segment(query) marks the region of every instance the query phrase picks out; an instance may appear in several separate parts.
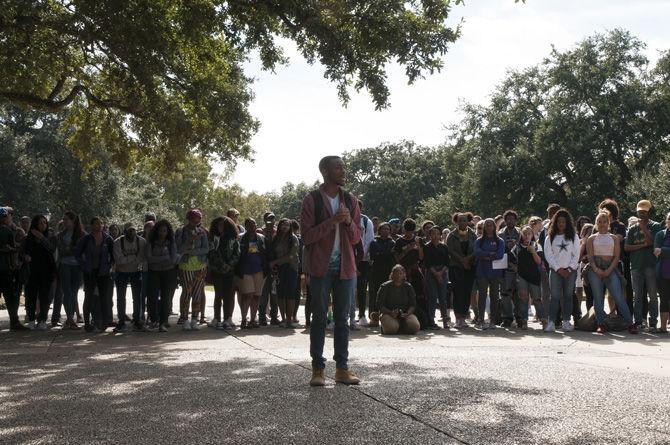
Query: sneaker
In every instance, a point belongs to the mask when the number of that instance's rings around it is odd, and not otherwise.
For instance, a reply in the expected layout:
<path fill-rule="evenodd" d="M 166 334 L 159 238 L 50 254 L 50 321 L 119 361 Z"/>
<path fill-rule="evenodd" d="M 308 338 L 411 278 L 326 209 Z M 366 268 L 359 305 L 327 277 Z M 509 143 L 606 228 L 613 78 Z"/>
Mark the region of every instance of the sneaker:
<path fill-rule="evenodd" d="M 63 325 L 60 322 L 59 320 L 52 320 L 51 322 L 51 326 L 52 328 L 61 327 L 62 329 Z"/>
<path fill-rule="evenodd" d="M 158 329 L 158 332 L 168 332 L 168 328 L 164 325 L 166 324 L 161 324 Z"/>
<path fill-rule="evenodd" d="M 280 321 L 276 318 L 272 318 L 270 322 L 270 325 L 273 326 L 278 326 L 280 325 Z"/>
<path fill-rule="evenodd" d="M 200 326 L 197 319 L 192 319 L 190 322 L 191 330 L 199 330 L 200 328 Z"/>
<path fill-rule="evenodd" d="M 505 320 L 503 320 L 502 325 L 503 328 L 511 328 L 512 324 L 512 321 L 507 319 Z"/>
<path fill-rule="evenodd" d="M 233 322 L 232 318 L 229 318 L 225 320 L 230 328 L 231 329 L 233 329 L 237 327 L 235 323 Z"/>
<path fill-rule="evenodd" d="M 177 322 L 178 325 L 180 325 L 184 324 L 185 320 L 185 319 L 180 316 Z"/>
<path fill-rule="evenodd" d="M 18 321 L 15 323 L 11 324 L 10 329 L 10 331 L 16 331 L 14 332 L 21 331 L 25 331 L 30 330 L 28 327 Z"/>
<path fill-rule="evenodd" d="M 569 332 L 574 331 L 574 326 L 568 321 L 563 321 L 562 326 L 563 331 L 565 332 Z"/>
<path fill-rule="evenodd" d="M 325 382 L 324 371 L 323 369 L 313 369 L 312 376 L 311 381 L 310 379 L 309 385 L 313 387 L 320 387 L 325 386 Z"/>
<path fill-rule="evenodd" d="M 475 329 L 483 330 L 484 328 L 482 323 L 477 321 L 476 323 L 475 321 Z"/>
<path fill-rule="evenodd" d="M 157 323 L 153 322 L 152 323 L 148 323 L 143 325 L 143 331 L 146 332 L 153 332 L 157 331 L 159 327 Z"/>
<path fill-rule="evenodd" d="M 42 321 L 37 324 L 36 329 L 41 331 L 45 331 L 49 328 L 48 327 L 46 323 L 46 322 Z"/>
<path fill-rule="evenodd" d="M 76 322 L 76 323 L 80 324 L 84 323 L 84 322 L 83 318 L 79 315 L 77 315 Z"/>
<path fill-rule="evenodd" d="M 543 331 L 548 333 L 551 332 L 555 332 L 555 326 L 553 321 L 548 321 Z"/>
<path fill-rule="evenodd" d="M 287 325 L 287 328 L 291 329 L 295 329 L 299 328 L 299 323 L 295 322 L 292 322 Z"/>
<path fill-rule="evenodd" d="M 638 334 L 639 332 L 638 328 L 635 324 L 631 324 L 628 329 L 628 332 L 631 334 Z"/>
<path fill-rule="evenodd" d="M 113 332 L 117 333 L 121 333 L 126 331 L 128 330 L 128 326 L 124 323 L 116 326 L 113 330 Z"/>
<path fill-rule="evenodd" d="M 221 328 L 218 326 L 221 324 L 218 319 L 214 318 L 214 320 L 213 318 L 209 324 L 208 322 L 208 327 L 213 328 L 217 328 L 217 329 Z"/>
<path fill-rule="evenodd" d="M 469 326 L 465 319 L 460 319 L 457 323 L 457 327 L 463 329 L 463 328 L 467 328 Z"/>
<path fill-rule="evenodd" d="M 352 371 L 338 368 L 336 369 L 335 380 L 337 383 L 341 383 L 347 385 L 358 385 L 360 382 L 360 380 Z"/>
<path fill-rule="evenodd" d="M 654 333 L 652 334 L 658 333 L 658 330 L 656 326 L 651 326 L 648 328 L 648 332 L 650 333 Z"/>
<path fill-rule="evenodd" d="M 133 332 L 144 332 L 145 330 L 145 326 L 139 323 L 134 323 L 133 326 Z"/>
<path fill-rule="evenodd" d="M 487 324 L 489 330 L 494 330 L 498 327 L 497 326 L 495 323 L 491 322 L 489 322 L 488 325 Z"/>
<path fill-rule="evenodd" d="M 434 323 L 429 325 L 426 328 L 426 330 L 430 330 L 433 331 L 438 330 L 440 329 L 438 325 Z"/>
<path fill-rule="evenodd" d="M 518 325 L 520 329 L 525 331 L 528 330 L 528 325 L 527 321 L 523 320 L 518 322 Z"/>
<path fill-rule="evenodd" d="M 185 331 L 190 331 L 192 330 L 192 326 L 190 322 L 191 321 L 184 321 L 182 325 L 182 329 Z"/>
<path fill-rule="evenodd" d="M 228 330 L 233 329 L 233 327 L 228 320 L 225 320 L 225 321 L 221 323 L 221 325 L 220 329 L 224 330 Z"/>
<path fill-rule="evenodd" d="M 604 325 L 598 325 L 596 331 L 596 333 L 600 334 L 604 334 L 605 333 L 605 329 Z"/>
<path fill-rule="evenodd" d="M 358 324 L 362 327 L 367 327 L 369 326 L 369 322 L 367 318 L 364 316 L 358 320 Z"/>
<path fill-rule="evenodd" d="M 351 321 L 349 326 L 350 330 L 356 331 L 360 331 L 361 329 L 356 322 L 357 321 Z"/>

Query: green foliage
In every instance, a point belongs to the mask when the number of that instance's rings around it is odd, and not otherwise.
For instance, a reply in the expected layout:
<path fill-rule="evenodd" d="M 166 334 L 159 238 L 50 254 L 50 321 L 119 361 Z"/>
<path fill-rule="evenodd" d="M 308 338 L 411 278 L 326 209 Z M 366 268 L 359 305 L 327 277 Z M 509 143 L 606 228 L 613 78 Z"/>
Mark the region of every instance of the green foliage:
<path fill-rule="evenodd" d="M 445 191 L 449 172 L 445 170 L 443 152 L 442 148 L 432 148 L 420 146 L 410 141 L 402 141 L 398 143 L 385 143 L 375 147 L 361 149 L 345 153 L 343 157 L 347 166 L 347 187 L 364 202 L 364 213 L 384 219 L 394 217 L 415 216 L 420 202 L 426 198 L 435 196 Z"/>
<path fill-rule="evenodd" d="M 302 202 L 306 195 L 319 186 L 319 182 L 309 185 L 303 182 L 296 184 L 292 183 L 288 183 L 283 186 L 280 191 L 268 194 L 269 204 L 269 208 L 275 213 L 278 218 L 283 218 L 298 219 L 300 212 Z"/>
<path fill-rule="evenodd" d="M 389 106 L 389 93 L 386 83 L 386 67 L 391 61 L 404 65 L 409 82 L 440 69 L 449 44 L 459 37 L 459 27 L 448 27 L 446 22 L 452 7 L 449 0 L 402 1 L 374 0 L 357 1 L 331 0 L 190 1 L 176 0 L 101 1 L 59 0 L 44 2 L 8 0 L 0 7 L 0 80 L 0 101 L 49 112 L 68 110 L 61 128 L 72 151 L 89 166 L 100 165 L 99 152 L 108 153 L 112 162 L 126 168 L 147 157 L 165 171 L 170 171 L 193 154 L 230 162 L 250 156 L 249 142 L 259 123 L 248 113 L 252 95 L 249 78 L 243 74 L 242 63 L 252 51 L 260 55 L 265 70 L 288 61 L 281 51 L 281 39 L 291 39 L 309 63 L 319 62 L 325 67 L 325 77 L 336 83 L 340 98 L 346 104 L 350 89 L 369 91 L 377 108 Z"/>
<path fill-rule="evenodd" d="M 122 170 L 112 164 L 108 157 L 99 157 L 98 165 L 89 170 L 68 149 L 58 130 L 62 119 L 58 116 L 23 112 L 17 109 L 0 109 L 0 161 L 5 173 L 0 176 L 0 205 L 10 205 L 16 209 L 18 215 L 32 215 L 49 210 L 55 219 L 59 218 L 64 210 L 73 210 L 81 214 L 85 222 L 95 214 L 106 218 L 108 222 L 121 223 L 129 221 L 142 225 L 144 214 L 149 211 L 156 213 L 158 218 L 167 218 L 175 227 L 182 223 L 187 209 L 197 206 L 203 210 L 206 224 L 215 217 L 223 215 L 231 207 L 237 207 L 243 217 L 250 216 L 259 218 L 269 205 L 267 197 L 253 193 L 247 194 L 237 185 L 221 184 L 206 159 L 192 154 L 171 172 L 156 173 L 146 161 L 129 171 Z"/>
<path fill-rule="evenodd" d="M 604 35 L 598 34 L 585 40 L 569 51 L 561 52 L 555 49 L 541 65 L 510 74 L 494 92 L 489 103 L 484 106 L 465 105 L 465 118 L 453 131 L 452 145 L 448 149 L 458 166 L 450 169 L 459 172 L 442 202 L 456 205 L 464 201 L 465 207 L 490 216 L 512 206 L 524 214 L 543 214 L 548 202 L 556 202 L 571 209 L 577 214 L 593 214 L 597 203 L 604 197 L 612 197 L 623 203 L 631 200 L 627 193 L 627 187 L 644 173 L 655 169 L 656 160 L 670 149 L 667 96 L 667 54 L 653 71 L 649 69 L 649 62 L 643 54 L 644 44 L 624 31 L 616 30 Z M 434 202 L 429 202 L 429 207 L 433 212 Z"/>

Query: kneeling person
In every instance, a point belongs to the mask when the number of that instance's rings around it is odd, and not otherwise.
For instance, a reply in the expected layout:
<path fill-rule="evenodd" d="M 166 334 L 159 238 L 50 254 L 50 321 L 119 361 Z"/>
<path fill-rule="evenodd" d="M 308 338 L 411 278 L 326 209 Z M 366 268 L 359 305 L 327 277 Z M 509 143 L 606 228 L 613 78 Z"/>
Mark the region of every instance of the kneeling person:
<path fill-rule="evenodd" d="M 382 284 L 378 292 L 377 299 L 377 304 L 382 313 L 381 320 L 382 335 L 407 334 L 411 335 L 417 333 L 420 329 L 420 324 L 414 313 L 416 305 L 416 297 L 415 292 L 411 284 L 406 281 L 406 275 L 404 267 L 400 265 L 395 265 L 391 271 L 390 280 Z"/>

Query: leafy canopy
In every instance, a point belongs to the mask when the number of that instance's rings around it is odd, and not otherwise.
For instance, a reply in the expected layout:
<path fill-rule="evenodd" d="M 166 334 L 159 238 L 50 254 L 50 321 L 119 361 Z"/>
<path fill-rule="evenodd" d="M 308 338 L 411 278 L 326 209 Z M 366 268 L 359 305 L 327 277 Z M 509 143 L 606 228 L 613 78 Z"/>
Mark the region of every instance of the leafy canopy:
<path fill-rule="evenodd" d="M 409 82 L 440 69 L 449 44 L 459 38 L 459 26 L 449 27 L 446 22 L 452 7 L 450 0 L 280 0 L 151 0 L 119 1 L 51 0 L 47 1 L 9 0 L 0 9 L 0 79 L 0 101 L 49 112 L 68 111 L 62 126 L 70 149 L 89 164 L 99 164 L 99 153 L 108 153 L 114 163 L 126 167 L 146 157 L 167 171 L 192 152 L 227 162 L 251 156 L 250 139 L 259 126 L 248 110 L 252 99 L 251 80 L 243 74 L 242 63 L 252 50 L 258 53 L 266 70 L 288 61 L 281 50 L 281 39 L 291 39 L 309 63 L 319 62 L 325 67 L 325 77 L 336 84 L 340 98 L 346 104 L 350 89 L 369 91 L 377 108 L 389 106 L 385 67 L 393 61 L 404 65 Z"/>

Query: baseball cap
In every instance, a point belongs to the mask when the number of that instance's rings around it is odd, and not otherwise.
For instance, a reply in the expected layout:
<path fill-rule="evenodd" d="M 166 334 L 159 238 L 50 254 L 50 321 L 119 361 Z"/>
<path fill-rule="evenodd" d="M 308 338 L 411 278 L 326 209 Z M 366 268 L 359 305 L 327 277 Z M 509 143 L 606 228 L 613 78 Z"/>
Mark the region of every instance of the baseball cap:
<path fill-rule="evenodd" d="M 272 212 L 266 212 L 263 217 L 263 221 L 266 222 L 270 220 L 271 219 L 275 219 L 276 217 L 274 213 Z"/>
<path fill-rule="evenodd" d="M 636 210 L 639 211 L 647 211 L 647 212 L 651 210 L 652 206 L 651 202 L 648 200 L 641 200 L 637 203 L 637 207 Z"/>
<path fill-rule="evenodd" d="M 6 207 L 0 207 L 0 218 L 3 218 L 10 214 Z"/>
<path fill-rule="evenodd" d="M 400 219 L 398 218 L 393 218 L 388 221 L 390 225 L 391 224 L 395 225 L 395 224 L 399 225 L 400 223 Z"/>
<path fill-rule="evenodd" d="M 128 222 L 123 225 L 124 232 L 129 230 L 131 229 L 135 229 L 135 225 L 131 222 Z"/>

